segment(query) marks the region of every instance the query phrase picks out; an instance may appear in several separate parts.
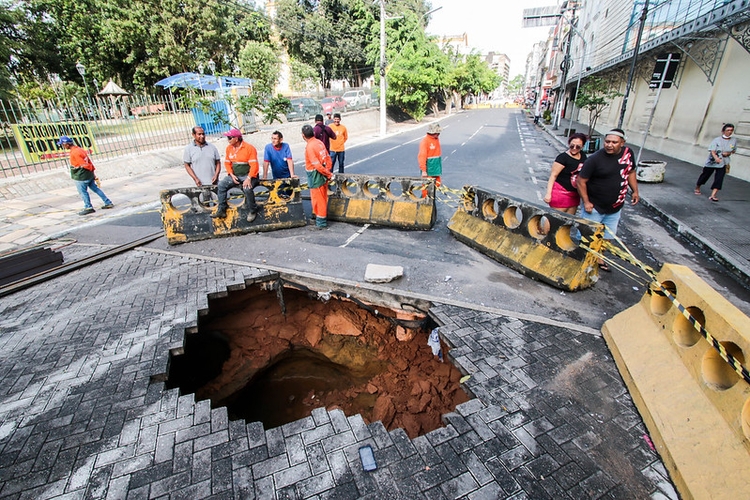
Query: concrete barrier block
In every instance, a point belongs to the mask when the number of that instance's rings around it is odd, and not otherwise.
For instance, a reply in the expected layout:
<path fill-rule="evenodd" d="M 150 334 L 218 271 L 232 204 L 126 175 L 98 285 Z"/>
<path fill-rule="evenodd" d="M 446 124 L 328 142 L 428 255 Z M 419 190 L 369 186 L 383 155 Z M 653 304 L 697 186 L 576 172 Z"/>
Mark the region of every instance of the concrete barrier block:
<path fill-rule="evenodd" d="M 702 336 L 660 288 L 652 286 L 639 303 L 604 323 L 602 331 L 620 371 L 682 498 L 739 498 L 750 494 L 747 479 L 750 475 L 750 386 L 719 354 Z M 657 281 L 675 296 L 677 301 L 735 358 L 744 365 L 750 350 L 750 319 L 687 267 L 667 264 L 657 274 Z"/>
<path fill-rule="evenodd" d="M 417 177 L 395 177 L 347 174 L 335 174 L 329 184 L 328 219 L 336 221 L 379 225 L 410 229 L 427 230 L 433 227 L 436 219 L 434 180 Z"/>
<path fill-rule="evenodd" d="M 247 222 L 248 211 L 244 204 L 244 196 L 240 189 L 230 190 L 230 199 L 226 217 L 221 219 L 213 219 L 209 216 L 215 209 L 217 197 L 216 186 L 180 188 L 161 191 L 160 197 L 162 205 L 162 220 L 168 243 L 172 245 L 186 242 L 252 232 L 262 232 L 307 225 L 299 190 L 299 178 L 272 181 L 263 179 L 255 189 L 255 194 L 258 210 L 256 219 L 252 222 Z"/>
<path fill-rule="evenodd" d="M 598 269 L 595 256 L 578 245 L 577 238 L 580 233 L 593 251 L 600 251 L 603 241 L 604 226 L 570 216 L 546 207 L 542 207 L 472 186 L 465 186 L 467 195 L 463 206 L 459 207 L 447 225 L 449 229 L 458 240 L 525 275 L 564 290 L 573 291 L 592 286 L 598 279 Z"/>

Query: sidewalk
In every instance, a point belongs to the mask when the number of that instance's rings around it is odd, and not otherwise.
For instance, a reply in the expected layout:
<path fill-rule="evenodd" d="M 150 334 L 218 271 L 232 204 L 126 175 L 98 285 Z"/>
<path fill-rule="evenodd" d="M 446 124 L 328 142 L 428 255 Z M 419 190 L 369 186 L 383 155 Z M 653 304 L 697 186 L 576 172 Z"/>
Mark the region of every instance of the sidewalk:
<path fill-rule="evenodd" d="M 693 192 L 702 167 L 643 148 L 641 160 L 658 160 L 667 162 L 665 178 L 663 183 L 639 183 L 640 201 L 657 213 L 663 221 L 687 240 L 697 245 L 721 263 L 744 285 L 750 285 L 750 227 L 741 222 L 750 202 L 750 183 L 727 175 L 722 188 L 718 195 L 720 202 L 714 203 L 709 200 L 711 181 L 702 187 L 702 196 L 696 196 Z M 567 146 L 564 129 L 568 128 L 568 120 L 562 120 L 558 130 L 553 130 L 551 125 L 540 125 L 546 132 L 563 146 Z M 637 155 L 641 137 L 629 138 L 628 143 Z M 589 126 L 574 121 L 572 128 L 581 131 L 587 131 Z"/>

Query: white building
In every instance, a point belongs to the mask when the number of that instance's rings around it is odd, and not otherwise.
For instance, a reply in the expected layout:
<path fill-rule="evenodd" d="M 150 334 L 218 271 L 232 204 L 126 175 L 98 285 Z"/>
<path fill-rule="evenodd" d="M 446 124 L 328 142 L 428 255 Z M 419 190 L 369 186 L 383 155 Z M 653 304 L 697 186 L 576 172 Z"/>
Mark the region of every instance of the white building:
<path fill-rule="evenodd" d="M 646 140 L 646 148 L 700 165 L 705 161 L 707 148 L 712 139 L 720 134 L 722 125 L 728 122 L 736 125 L 739 152 L 733 157 L 731 175 L 750 181 L 750 88 L 746 82 L 750 69 L 750 8 L 745 0 L 672 0 L 666 3 L 650 0 L 636 66 L 622 121 L 631 145 L 640 146 L 653 110 L 653 118 Z M 579 3 L 576 13 L 578 17 L 577 27 L 570 36 L 572 65 L 565 85 L 565 111 L 573 112 L 572 100 L 579 73 L 584 78 L 595 75 L 605 78 L 621 93 L 625 93 L 645 0 L 588 0 Z M 657 89 L 649 87 L 658 57 L 668 54 L 680 59 L 671 89 L 663 87 L 656 102 Z M 613 101 L 600 118 L 597 128 L 601 132 L 619 125 L 624 96 Z M 571 17 L 574 2 L 563 3 L 567 18 Z M 569 30 L 570 20 L 561 20 L 561 31 Z M 578 121 L 586 121 L 585 113 L 581 113 Z"/>

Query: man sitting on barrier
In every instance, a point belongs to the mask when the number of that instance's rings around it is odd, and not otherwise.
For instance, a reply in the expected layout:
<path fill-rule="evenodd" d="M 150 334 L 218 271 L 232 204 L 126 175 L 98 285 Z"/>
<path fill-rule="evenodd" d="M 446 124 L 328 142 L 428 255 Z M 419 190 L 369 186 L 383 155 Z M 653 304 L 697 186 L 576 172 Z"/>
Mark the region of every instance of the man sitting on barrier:
<path fill-rule="evenodd" d="M 622 129 L 613 129 L 606 134 L 604 140 L 604 147 L 586 159 L 577 179 L 577 188 L 582 201 L 581 218 L 604 224 L 606 228 L 604 239 L 611 239 L 615 237 L 621 213 L 628 191 L 628 185 L 632 189 L 631 200 L 632 205 L 638 204 L 639 196 L 633 157 L 631 149 L 625 146 L 625 136 Z M 609 267 L 603 260 L 599 260 L 599 268 L 604 271 L 610 271 Z"/>
<path fill-rule="evenodd" d="M 254 221 L 257 215 L 257 206 L 253 190 L 259 183 L 259 166 L 255 147 L 243 141 L 242 132 L 236 129 L 231 129 L 224 134 L 229 140 L 225 154 L 225 166 L 228 176 L 219 182 L 217 191 L 218 199 L 218 204 L 216 212 L 210 216 L 214 218 L 224 218 L 228 207 L 227 200 L 227 191 L 233 187 L 241 184 L 245 197 L 245 202 L 249 210 L 247 217 L 248 222 Z"/>
<path fill-rule="evenodd" d="M 305 153 L 305 167 L 308 179 L 308 186 L 310 194 L 313 215 L 316 223 L 315 229 L 323 229 L 327 227 L 328 182 L 332 175 L 330 170 L 331 160 L 327 150 L 323 142 L 314 137 L 313 127 L 305 124 L 302 128 L 302 134 L 303 138 L 306 142 Z"/>
<path fill-rule="evenodd" d="M 273 179 L 288 179 L 296 176 L 294 172 L 294 163 L 290 146 L 283 141 L 283 135 L 279 130 L 272 132 L 271 139 L 271 143 L 266 145 L 264 149 L 263 180 L 268 178 L 268 169 L 270 164 Z M 290 197 L 292 193 L 291 187 L 288 184 L 280 188 L 280 195 L 286 198 Z"/>

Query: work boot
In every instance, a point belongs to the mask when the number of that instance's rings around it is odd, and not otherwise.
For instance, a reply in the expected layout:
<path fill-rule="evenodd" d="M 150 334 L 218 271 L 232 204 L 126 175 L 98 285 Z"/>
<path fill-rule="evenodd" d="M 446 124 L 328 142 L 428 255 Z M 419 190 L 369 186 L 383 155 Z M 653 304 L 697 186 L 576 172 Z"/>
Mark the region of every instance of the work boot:
<path fill-rule="evenodd" d="M 255 212 L 251 212 L 247 215 L 246 219 L 248 223 L 249 223 L 253 222 L 256 218 L 257 217 L 257 213 Z"/>
<path fill-rule="evenodd" d="M 79 214 L 77 215 L 82 216 L 94 213 L 96 211 L 92 208 L 85 208 L 77 213 Z"/>
<path fill-rule="evenodd" d="M 226 208 L 220 207 L 209 217 L 214 218 L 225 218 L 226 216 Z"/>

